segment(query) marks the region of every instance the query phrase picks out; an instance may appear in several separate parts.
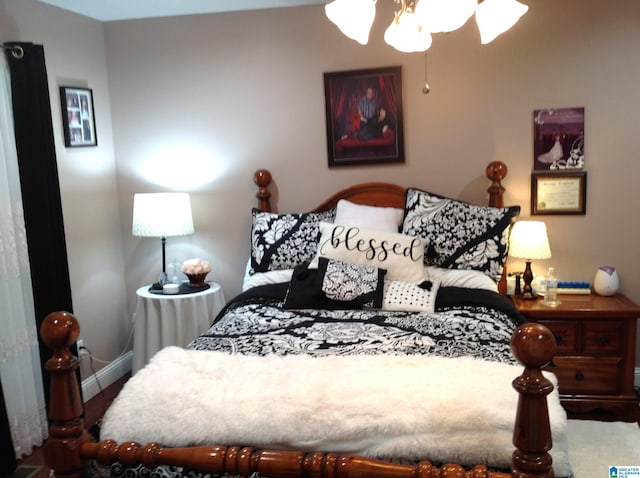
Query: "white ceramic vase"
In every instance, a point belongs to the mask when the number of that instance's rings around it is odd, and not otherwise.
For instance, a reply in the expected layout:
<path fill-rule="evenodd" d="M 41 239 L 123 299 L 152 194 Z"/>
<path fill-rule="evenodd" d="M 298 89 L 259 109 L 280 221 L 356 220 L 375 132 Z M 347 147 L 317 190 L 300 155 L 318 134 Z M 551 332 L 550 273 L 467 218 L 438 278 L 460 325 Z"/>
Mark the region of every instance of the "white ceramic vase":
<path fill-rule="evenodd" d="M 602 266 L 596 272 L 593 285 L 594 289 L 599 295 L 606 296 L 614 295 L 618 291 L 619 285 L 619 279 L 616 269 L 610 266 Z"/>

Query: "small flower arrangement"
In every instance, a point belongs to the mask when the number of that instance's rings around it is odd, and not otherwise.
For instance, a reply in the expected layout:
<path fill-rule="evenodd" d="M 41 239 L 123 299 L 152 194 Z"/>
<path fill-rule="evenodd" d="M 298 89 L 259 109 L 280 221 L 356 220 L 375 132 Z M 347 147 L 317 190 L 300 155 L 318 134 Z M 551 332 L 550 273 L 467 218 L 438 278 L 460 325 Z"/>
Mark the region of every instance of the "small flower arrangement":
<path fill-rule="evenodd" d="M 188 275 L 190 274 L 194 275 L 201 274 L 206 274 L 212 271 L 209 262 L 203 260 L 198 258 L 193 258 L 185 261 L 182 266 L 182 272 Z"/>
<path fill-rule="evenodd" d="M 189 259 L 184 262 L 181 270 L 189 279 L 189 285 L 193 287 L 201 287 L 205 285 L 205 276 L 211 271 L 211 267 L 208 262 L 195 257 L 194 259 Z"/>

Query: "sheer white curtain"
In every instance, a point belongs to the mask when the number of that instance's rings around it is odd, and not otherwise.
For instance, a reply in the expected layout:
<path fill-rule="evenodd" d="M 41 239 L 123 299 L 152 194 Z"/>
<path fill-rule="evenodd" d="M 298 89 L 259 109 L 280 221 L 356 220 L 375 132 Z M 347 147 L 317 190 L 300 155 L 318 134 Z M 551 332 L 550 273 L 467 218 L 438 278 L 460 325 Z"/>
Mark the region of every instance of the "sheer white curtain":
<path fill-rule="evenodd" d="M 0 373 L 12 439 L 17 458 L 30 453 L 33 447 L 40 445 L 47 436 L 47 423 L 36 328 L 35 316 L 19 177 L 13 122 L 9 70 L 5 56 L 0 49 L 0 339 Z"/>

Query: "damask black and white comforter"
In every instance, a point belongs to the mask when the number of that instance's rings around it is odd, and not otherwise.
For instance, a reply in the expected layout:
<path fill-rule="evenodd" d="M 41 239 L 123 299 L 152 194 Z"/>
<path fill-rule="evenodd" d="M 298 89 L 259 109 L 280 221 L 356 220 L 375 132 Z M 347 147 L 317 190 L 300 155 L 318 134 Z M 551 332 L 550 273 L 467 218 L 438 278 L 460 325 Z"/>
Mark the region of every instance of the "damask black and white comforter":
<path fill-rule="evenodd" d="M 465 465 L 485 464 L 492 468 L 508 469 L 513 449 L 512 438 L 517 396 L 510 383 L 522 370 L 511 354 L 509 341 L 521 319 L 509 299 L 487 290 L 440 287 L 434 312 L 404 312 L 377 310 L 282 309 L 289 284 L 275 284 L 253 288 L 232 300 L 205 333 L 191 342 L 187 350 L 174 347 L 165 348 L 130 379 L 105 416 L 101 437 L 121 441 L 156 442 L 169 446 L 217 444 L 344 453 L 396 460 L 430 460 L 436 463 L 456 462 Z M 554 444 L 553 454 L 556 477 L 571 476 L 567 455 L 566 418 L 555 390 L 548 401 Z"/>
<path fill-rule="evenodd" d="M 515 363 L 509 344 L 512 332 L 522 320 L 512 303 L 505 297 L 486 290 L 446 287 L 439 288 L 435 312 L 403 312 L 374 309 L 343 310 L 310 309 L 284 310 L 281 305 L 288 288 L 285 283 L 254 288 L 239 296 L 227 306 L 210 328 L 187 347 L 194 350 L 212 350 L 253 355 L 275 354 L 280 355 L 302 354 L 318 357 L 332 355 L 420 354 L 447 357 L 473 357 L 508 363 Z"/>

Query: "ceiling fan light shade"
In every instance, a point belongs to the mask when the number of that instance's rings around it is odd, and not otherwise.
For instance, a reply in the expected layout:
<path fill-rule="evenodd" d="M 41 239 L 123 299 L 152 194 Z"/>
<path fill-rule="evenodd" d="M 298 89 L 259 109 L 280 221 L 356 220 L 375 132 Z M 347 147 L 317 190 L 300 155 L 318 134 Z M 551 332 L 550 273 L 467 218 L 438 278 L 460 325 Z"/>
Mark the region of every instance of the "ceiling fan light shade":
<path fill-rule="evenodd" d="M 385 31 L 384 38 L 385 42 L 397 50 L 406 53 L 426 51 L 432 45 L 432 39 L 431 35 L 426 29 L 422 28 L 416 14 L 406 11 L 401 15 L 395 19 Z"/>
<path fill-rule="evenodd" d="M 477 4 L 477 0 L 420 0 L 415 7 L 415 12 L 425 29 L 432 33 L 449 32 L 456 30 L 464 25 L 476 10 Z"/>
<path fill-rule="evenodd" d="M 498 36 L 508 30 L 527 12 L 529 7 L 515 0 L 485 0 L 476 8 L 476 20 L 480 33 L 482 44 L 486 44 L 491 42 Z"/>
<path fill-rule="evenodd" d="M 325 6 L 325 14 L 341 31 L 345 35 L 363 45 L 368 44 L 369 34 L 375 17 L 376 9 L 376 0 L 335 0 Z"/>

